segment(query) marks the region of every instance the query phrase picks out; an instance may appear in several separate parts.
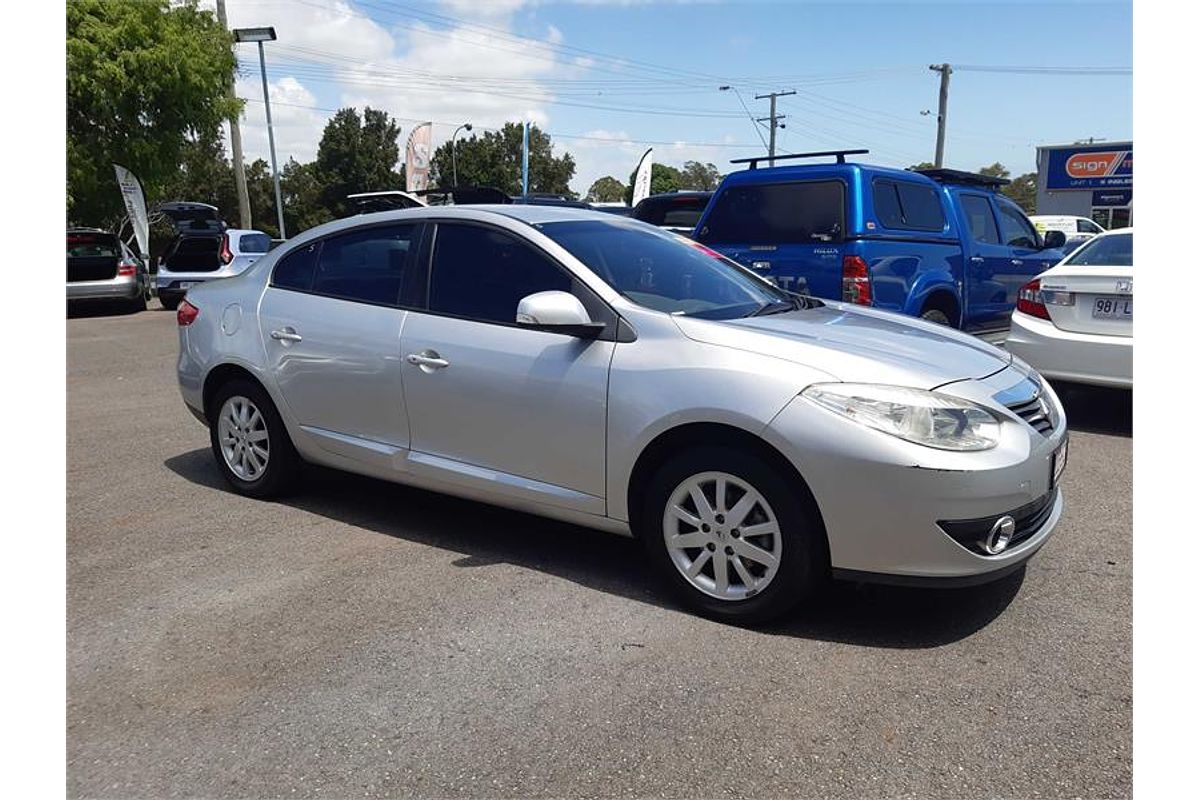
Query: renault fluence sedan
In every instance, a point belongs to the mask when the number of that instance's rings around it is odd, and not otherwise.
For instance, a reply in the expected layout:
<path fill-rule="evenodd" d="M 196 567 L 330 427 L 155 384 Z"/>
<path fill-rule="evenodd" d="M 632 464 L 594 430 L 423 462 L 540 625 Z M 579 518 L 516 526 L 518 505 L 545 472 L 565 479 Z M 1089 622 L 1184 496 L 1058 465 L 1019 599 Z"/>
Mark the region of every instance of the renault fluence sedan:
<path fill-rule="evenodd" d="M 314 228 L 273 250 L 238 276 L 193 287 L 179 308 L 178 377 L 185 405 L 208 427 L 216 465 L 234 491 L 261 498 L 288 490 L 305 461 L 635 536 L 649 560 L 686 602 L 707 615 L 746 622 L 768 619 L 794 607 L 828 576 L 889 582 L 953 585 L 987 582 L 1017 569 L 1046 543 L 1063 510 L 1059 480 L 1066 460 L 1067 423 L 1057 397 L 1033 370 L 1007 353 L 953 330 L 887 312 L 792 295 L 695 242 L 643 223 L 588 210 L 528 205 L 437 207 L 361 215 Z"/>

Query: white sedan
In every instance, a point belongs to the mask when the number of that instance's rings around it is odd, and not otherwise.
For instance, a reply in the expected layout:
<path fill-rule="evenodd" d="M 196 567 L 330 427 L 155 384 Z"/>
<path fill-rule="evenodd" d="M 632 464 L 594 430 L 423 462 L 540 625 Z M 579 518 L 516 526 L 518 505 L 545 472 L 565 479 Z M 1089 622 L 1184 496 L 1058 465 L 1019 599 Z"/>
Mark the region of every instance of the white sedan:
<path fill-rule="evenodd" d="M 1133 329 L 1132 324 L 1133 285 L 1132 270 L 1133 228 L 1124 228 L 1099 234 L 1021 289 L 1005 347 L 1048 378 L 1111 387 L 1132 388 Z"/>

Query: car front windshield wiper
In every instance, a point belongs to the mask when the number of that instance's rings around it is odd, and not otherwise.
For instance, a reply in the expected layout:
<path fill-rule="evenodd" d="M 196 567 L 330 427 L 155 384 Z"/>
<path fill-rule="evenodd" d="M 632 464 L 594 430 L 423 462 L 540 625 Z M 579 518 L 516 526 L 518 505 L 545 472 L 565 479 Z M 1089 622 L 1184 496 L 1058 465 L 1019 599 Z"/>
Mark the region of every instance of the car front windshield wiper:
<path fill-rule="evenodd" d="M 747 316 L 763 316 L 795 310 L 813 308 L 820 305 L 820 301 L 801 295 L 789 294 L 786 300 L 774 300 L 763 304 Z"/>

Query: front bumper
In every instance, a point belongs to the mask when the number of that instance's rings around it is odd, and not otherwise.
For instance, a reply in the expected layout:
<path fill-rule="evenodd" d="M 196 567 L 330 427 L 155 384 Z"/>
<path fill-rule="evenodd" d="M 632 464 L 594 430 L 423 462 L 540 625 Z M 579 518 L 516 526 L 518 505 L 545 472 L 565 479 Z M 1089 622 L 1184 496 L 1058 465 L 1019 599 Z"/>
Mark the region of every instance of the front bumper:
<path fill-rule="evenodd" d="M 1010 332 L 1004 345 L 1007 349 L 1036 368 L 1044 376 L 1052 379 L 1120 388 L 1132 388 L 1132 364 L 1133 338 L 1072 332 L 1059 329 L 1052 322 L 1014 311 Z"/>
<path fill-rule="evenodd" d="M 135 300 L 142 296 L 144 292 L 142 282 L 136 277 L 119 277 L 106 280 L 94 281 L 68 282 L 66 286 L 67 301 L 96 300 Z"/>
<path fill-rule="evenodd" d="M 825 526 L 834 576 L 905 583 L 971 584 L 996 579 L 1016 569 L 1044 545 L 1062 515 L 1064 501 L 1057 486 L 1051 486 L 1051 459 L 1066 437 L 1066 420 L 1056 396 L 1046 389 L 1057 411 L 1055 427 L 1044 436 L 1014 415 L 1004 416 L 1000 444 L 992 450 L 968 453 L 948 452 L 916 445 L 862 426 L 798 396 L 773 420 L 764 435 L 793 462 L 814 495 Z M 1030 534 L 998 555 L 982 555 L 957 542 L 939 525 L 939 521 L 998 518 L 1048 496 L 1049 512 Z M 980 402 L 1024 377 L 1010 368 L 988 382 L 965 381 L 938 390 Z"/>

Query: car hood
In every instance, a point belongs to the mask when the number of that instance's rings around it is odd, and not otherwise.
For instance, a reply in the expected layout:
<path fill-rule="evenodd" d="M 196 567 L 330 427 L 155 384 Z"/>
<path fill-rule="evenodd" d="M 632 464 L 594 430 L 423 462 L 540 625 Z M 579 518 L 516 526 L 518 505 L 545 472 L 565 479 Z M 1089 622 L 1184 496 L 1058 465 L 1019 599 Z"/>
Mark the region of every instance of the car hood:
<path fill-rule="evenodd" d="M 1011 355 L 968 334 L 901 315 L 838 303 L 827 303 L 821 307 L 727 321 L 714 321 L 682 316 L 673 318 L 685 336 L 697 341 L 765 354 L 821 370 L 845 382 L 880 383 L 930 389 L 962 379 L 982 379 L 1009 366 Z"/>

